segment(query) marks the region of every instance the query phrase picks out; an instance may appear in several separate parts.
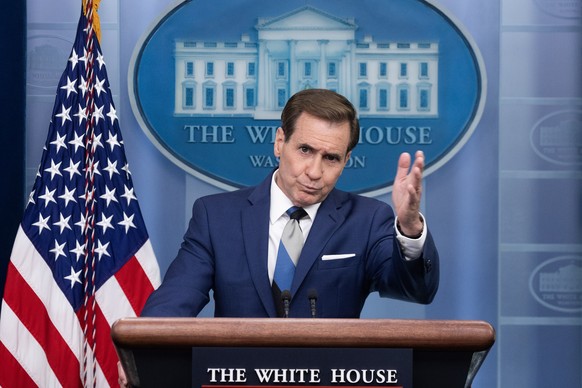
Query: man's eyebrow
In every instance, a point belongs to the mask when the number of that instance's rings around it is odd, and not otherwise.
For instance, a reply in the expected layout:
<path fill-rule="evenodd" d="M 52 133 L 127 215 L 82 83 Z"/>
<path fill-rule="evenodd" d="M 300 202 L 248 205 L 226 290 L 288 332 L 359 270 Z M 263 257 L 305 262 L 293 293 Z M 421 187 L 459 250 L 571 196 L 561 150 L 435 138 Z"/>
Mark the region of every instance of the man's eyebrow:
<path fill-rule="evenodd" d="M 340 160 L 341 162 L 342 158 L 341 154 L 337 153 L 326 153 L 325 156 L 333 157 L 334 159 L 339 160 Z"/>
<path fill-rule="evenodd" d="M 340 153 L 330 152 L 326 152 L 325 151 L 324 156 L 333 158 L 341 161 L 343 157 L 342 156 Z M 298 144 L 298 148 L 306 148 L 311 151 L 317 150 L 314 147 L 307 143 L 300 143 L 302 144 Z"/>

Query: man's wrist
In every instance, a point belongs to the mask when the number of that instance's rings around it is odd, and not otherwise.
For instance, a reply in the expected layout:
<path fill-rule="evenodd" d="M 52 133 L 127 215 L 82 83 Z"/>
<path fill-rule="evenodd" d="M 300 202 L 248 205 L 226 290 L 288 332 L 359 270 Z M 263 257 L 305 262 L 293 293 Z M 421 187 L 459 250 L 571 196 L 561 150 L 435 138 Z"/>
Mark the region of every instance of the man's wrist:
<path fill-rule="evenodd" d="M 414 260 L 420 258 L 422 254 L 427 236 L 427 225 L 423 215 L 419 214 L 422 223 L 421 226 L 421 230 L 420 235 L 416 236 L 411 233 L 407 236 L 402 233 L 398 218 L 397 216 L 395 222 L 396 235 L 396 239 L 398 240 L 404 259 L 408 261 Z"/>
<path fill-rule="evenodd" d="M 416 229 L 420 231 L 413 233 L 408 233 L 404 231 L 401 227 L 399 222 L 396 223 L 396 226 L 401 235 L 407 238 L 412 239 L 417 239 L 421 237 L 423 233 L 424 229 L 424 222 L 423 217 L 419 215 L 420 228 Z"/>

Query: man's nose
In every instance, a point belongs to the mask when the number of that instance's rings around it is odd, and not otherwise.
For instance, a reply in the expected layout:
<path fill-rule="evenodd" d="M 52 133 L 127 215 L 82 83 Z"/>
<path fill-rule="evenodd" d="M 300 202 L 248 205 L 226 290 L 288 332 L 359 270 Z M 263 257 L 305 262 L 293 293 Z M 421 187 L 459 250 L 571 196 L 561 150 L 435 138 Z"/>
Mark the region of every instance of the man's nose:
<path fill-rule="evenodd" d="M 310 179 L 315 180 L 319 179 L 322 177 L 323 173 L 323 162 L 321 157 L 314 157 L 307 166 L 306 173 Z"/>

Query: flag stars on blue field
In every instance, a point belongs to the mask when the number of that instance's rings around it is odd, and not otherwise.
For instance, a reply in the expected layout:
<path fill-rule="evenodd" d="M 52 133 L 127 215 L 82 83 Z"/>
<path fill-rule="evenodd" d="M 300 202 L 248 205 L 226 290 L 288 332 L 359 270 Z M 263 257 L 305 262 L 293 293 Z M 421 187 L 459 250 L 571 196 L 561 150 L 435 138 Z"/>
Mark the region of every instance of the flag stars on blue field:
<path fill-rule="evenodd" d="M 65 171 L 69 173 L 69 179 L 72 180 L 75 174 L 80 175 L 79 169 L 80 161 L 79 161 L 75 163 L 73 159 L 70 158 L 68 167 L 64 168 L 64 172 Z"/>
<path fill-rule="evenodd" d="M 77 117 L 78 121 L 78 125 L 80 126 L 83 122 L 85 120 L 89 117 L 87 115 L 87 111 L 79 102 L 77 112 L 72 116 Z"/>
<path fill-rule="evenodd" d="M 60 88 L 66 90 L 67 94 L 67 98 L 69 97 L 70 93 L 77 93 L 76 89 L 76 85 L 77 79 L 71 80 L 67 75 L 67 81 L 66 85 L 65 85 Z"/>
<path fill-rule="evenodd" d="M 92 150 L 94 153 L 97 149 L 99 147 L 103 148 L 104 147 L 102 141 L 101 143 L 102 134 L 97 134 L 99 135 L 95 135 L 92 140 Z M 96 117 L 95 114 L 97 113 L 94 113 L 94 117 Z M 101 117 L 102 118 L 103 118 L 102 114 Z"/>
<path fill-rule="evenodd" d="M 77 283 L 82 284 L 80 279 L 80 275 L 82 271 L 82 270 L 75 272 L 73 267 L 71 265 L 71 271 L 70 275 L 64 277 L 64 279 L 69 280 L 71 283 L 70 287 L 73 288 L 76 282 Z"/>
<path fill-rule="evenodd" d="M 101 52 L 98 51 L 97 60 L 99 64 L 99 70 L 100 70 L 103 68 L 101 67 L 105 65 L 104 57 Z"/>
<path fill-rule="evenodd" d="M 87 63 L 88 59 L 87 55 L 87 51 L 88 50 L 84 49 L 84 53 L 82 57 L 77 57 L 77 62 L 83 62 L 85 68 L 87 67 Z M 73 69 L 74 71 L 74 67 L 73 65 Z M 73 50 L 74 52 L 74 49 Z"/>
<path fill-rule="evenodd" d="M 96 104 L 95 110 L 93 113 L 93 117 L 95 120 L 95 125 L 98 125 L 100 119 L 104 119 L 103 110 L 104 106 L 97 106 Z"/>
<path fill-rule="evenodd" d="M 84 255 L 86 247 L 87 246 L 86 243 L 81 245 L 79 242 L 80 241 L 75 240 L 75 248 L 69 251 L 71 253 L 75 255 L 76 257 L 76 262 L 78 262 L 80 258 Z"/>
<path fill-rule="evenodd" d="M 111 125 L 113 125 L 118 118 L 116 114 L 116 111 L 112 104 L 110 104 L 109 111 L 106 115 L 110 118 L 111 122 Z M 115 135 L 115 139 L 117 136 L 118 135 Z M 110 136 L 111 138 L 111 134 L 110 132 Z M 112 148 L 113 150 L 113 145 Z M 116 139 L 115 141 L 117 141 Z M 117 145 L 119 145 L 118 143 Z"/>
<path fill-rule="evenodd" d="M 82 160 L 76 155 L 81 147 L 83 150 L 86 146 L 83 136 L 74 131 L 70 131 L 73 139 L 67 139 L 67 135 L 55 131 L 54 140 L 49 143 L 52 149 L 51 154 L 56 156 L 64 149 L 66 167 L 62 167 L 63 162 L 50 159 L 50 166 L 43 170 L 50 178 L 50 182 L 54 181 L 56 177 L 63 177 L 63 170 L 69 182 L 73 183 L 75 176 L 83 177 L 79 170 Z M 101 219 L 95 224 L 100 227 L 102 236 L 110 229 L 114 231 L 116 223 L 127 235 L 131 229 L 137 229 L 134 220 L 135 214 L 122 210 L 120 215 L 123 220 L 114 220 L 114 213 L 110 214 L 101 213 Z M 88 172 L 89 178 L 93 179 L 97 176 L 103 176 L 101 170 L 107 171 L 106 176 L 111 180 L 123 170 L 127 178 L 131 175 L 127 162 L 122 168 L 118 168 L 118 160 L 113 157 L 106 156 L 107 166 L 103 168 L 98 167 L 101 161 L 96 159 L 89 165 Z M 109 130 L 105 141 L 102 133 L 94 134 L 90 148 L 94 153 L 108 145 L 110 152 L 122 147 L 123 141 L 118 140 L 118 134 Z M 43 200 L 45 209 L 52 203 L 56 203 L 55 196 L 56 189 L 51 189 L 45 185 L 43 194 L 36 197 L 34 189 L 31 194 L 28 202 L 35 204 L 35 197 Z M 96 122 L 107 119 L 112 126 L 118 119 L 115 109 L 111 103 L 107 114 L 103 115 L 103 107 L 97 107 L 93 116 Z M 52 224 L 61 236 L 67 230 L 72 230 L 71 223 L 72 214 L 67 215 L 60 211 L 58 221 Z M 63 210 L 68 208 L 70 203 L 78 203 L 75 195 L 77 188 L 63 185 L 62 194 L 57 197 L 64 202 Z M 109 208 L 112 203 L 119 203 L 115 188 L 106 184 L 104 187 L 105 193 L 97 197 L 105 203 L 105 208 Z M 68 251 L 74 261 L 78 262 L 86 253 L 86 243 L 82 244 L 75 238 L 75 247 Z M 53 248 L 49 250 L 54 256 L 55 261 L 61 256 L 68 257 L 65 252 L 66 242 L 60 243 L 55 239 Z M 46 218 L 39 214 L 39 220 L 32 224 L 37 227 L 39 236 L 46 229 L 50 231 L 50 213 Z M 111 257 L 108 251 L 109 242 L 104 243 L 98 238 L 95 253 L 100 261 L 104 256 Z M 137 201 L 133 188 L 123 183 L 124 193 L 118 196 L 125 199 L 128 208 L 132 201 Z M 79 213 L 80 220 L 74 225 L 80 228 L 82 234 L 91 228 L 91 222 L 87 222 L 84 212 L 82 209 Z M 61 126 L 70 120 L 70 109 L 62 105 L 60 113 L 55 115 L 61 118 Z M 75 116 L 80 124 L 87 119 L 87 110 L 78 103 L 79 109 Z M 85 202 L 92 201 L 95 191 L 95 187 L 77 197 Z M 69 275 L 72 288 L 77 280 Z M 68 79 L 67 84 L 73 83 Z M 75 273 L 72 266 L 71 273 Z"/>
<path fill-rule="evenodd" d="M 88 166 L 88 168 L 86 168 L 85 167 L 84 172 L 89 172 L 89 179 L 93 180 L 96 174 L 97 175 L 101 175 L 100 171 L 99 170 L 99 165 L 100 161 L 98 160 Z"/>
<path fill-rule="evenodd" d="M 76 188 L 74 188 L 71 190 L 69 190 L 66 186 L 64 187 L 65 193 L 57 197 L 65 201 L 65 208 L 67 208 L 70 201 L 77 203 L 76 199 L 74 197 L 74 193 L 75 195 Z"/>
<path fill-rule="evenodd" d="M 66 243 L 59 244 L 59 243 L 55 238 L 54 246 L 55 247 L 48 252 L 50 252 L 54 254 L 55 256 L 54 260 L 57 261 L 60 256 L 67 257 L 67 256 L 64 252 L 64 248 L 66 244 Z"/>
<path fill-rule="evenodd" d="M 30 192 L 28 201 L 27 205 L 30 204 L 36 204 L 35 199 L 34 201 L 35 191 L 34 189 Z"/>
<path fill-rule="evenodd" d="M 49 168 L 45 169 L 45 171 L 50 173 L 51 175 L 51 182 L 54 178 L 56 174 L 57 175 L 62 176 L 62 173 L 60 171 L 60 164 L 61 166 L 62 162 L 60 162 L 57 164 L 53 161 L 55 160 L 51 160 L 51 165 Z"/>
<path fill-rule="evenodd" d="M 112 132 L 109 132 L 109 135 L 107 141 L 106 139 L 106 143 L 108 143 L 110 147 L 110 150 L 113 152 L 116 146 L 120 148 L 122 143 L 123 145 L 123 141 L 118 141 L 117 136 L 117 134 L 113 134 Z M 108 112 L 108 114 L 107 115 L 111 117 Z"/>
<path fill-rule="evenodd" d="M 74 153 L 76 153 L 79 147 L 85 148 L 85 146 L 83 142 L 83 138 L 82 134 L 80 137 L 75 131 L 74 134 L 74 139 L 70 141 L 69 140 L 69 144 L 74 145 L 75 148 Z M 88 116 L 85 116 L 85 120 L 86 118 Z"/>
<path fill-rule="evenodd" d="M 41 213 L 39 213 L 39 217 L 38 221 L 32 224 L 33 226 L 37 226 L 39 230 L 38 229 L 38 234 L 41 235 L 43 230 L 46 229 L 50 231 L 52 229 L 48 226 L 49 218 L 50 220 L 50 215 L 45 218 L 43 217 Z"/>
<path fill-rule="evenodd" d="M 93 199 L 95 189 L 94 188 L 90 190 L 79 196 L 78 198 L 85 201 L 85 202 L 89 202 L 92 201 L 92 197 Z"/>
<path fill-rule="evenodd" d="M 58 222 L 53 223 L 53 225 L 58 226 L 60 229 L 60 234 L 62 234 L 65 229 L 67 229 L 72 230 L 72 229 L 69 224 L 69 221 L 71 217 L 72 216 L 64 217 L 62 212 L 58 215 L 60 215 L 60 218 Z"/>
<path fill-rule="evenodd" d="M 66 135 L 60 136 L 58 132 L 56 134 L 56 139 L 49 144 L 54 145 L 57 147 L 56 153 L 58 153 L 59 152 L 61 148 L 67 149 L 67 147 L 65 143 Z"/>
<path fill-rule="evenodd" d="M 79 88 L 81 91 L 83 97 L 85 97 L 85 95 L 88 89 L 85 78 L 82 76 L 81 75 L 81 80 L 79 83 Z"/>
<path fill-rule="evenodd" d="M 127 187 L 127 185 L 124 185 L 125 192 L 121 196 L 121 197 L 126 198 L 128 207 L 130 204 L 131 200 L 136 200 L 137 202 L 137 199 L 134 194 L 134 190 L 132 186 L 132 188 Z M 125 168 L 123 169 L 127 171 Z"/>
<path fill-rule="evenodd" d="M 101 80 L 100 80 L 98 76 L 96 76 L 96 81 L 94 86 L 95 90 L 97 93 L 97 97 L 100 97 L 101 93 L 106 93 L 104 84 L 106 80 L 105 79 Z M 100 108 L 103 109 L 103 107 Z"/>
<path fill-rule="evenodd" d="M 61 118 L 61 126 L 64 126 L 65 122 L 68 121 L 72 121 L 70 115 L 70 113 L 71 107 L 66 108 L 64 104 L 62 104 L 61 112 L 55 115 L 57 117 Z"/>
<path fill-rule="evenodd" d="M 48 207 L 49 203 L 53 202 L 56 203 L 56 201 L 54 198 L 54 194 L 56 190 L 56 189 L 49 191 L 49 188 L 45 186 L 45 194 L 41 195 L 37 198 L 42 199 L 45 201 L 45 208 Z"/>
<path fill-rule="evenodd" d="M 105 233 L 108 228 L 114 229 L 111 222 L 113 215 L 112 215 L 108 217 L 104 214 L 106 213 L 102 213 L 101 216 L 101 221 L 96 224 L 102 228 L 102 234 L 106 234 Z"/>
<path fill-rule="evenodd" d="M 107 163 L 108 165 L 103 170 L 108 172 L 109 174 L 109 178 L 111 179 L 113 178 L 113 174 L 119 174 L 119 172 L 117 169 L 117 160 L 113 162 L 108 158 L 107 159 Z"/>
<path fill-rule="evenodd" d="M 79 58 L 74 48 L 73 47 L 71 55 L 68 60 L 70 63 L 71 61 L 71 70 L 75 70 L 75 68 L 78 62 L 79 62 Z"/>
<path fill-rule="evenodd" d="M 126 234 L 129 232 L 130 228 L 138 228 L 134 225 L 133 220 L 135 215 L 133 214 L 130 216 L 129 216 L 124 212 L 123 211 L 123 216 L 124 220 L 117 223 L 120 225 L 124 226 L 125 228 L 125 232 Z"/>
<path fill-rule="evenodd" d="M 115 194 L 116 190 L 116 188 L 113 188 L 111 191 L 108 186 L 105 186 L 106 193 L 100 196 L 100 198 L 106 200 L 106 207 L 110 207 L 109 206 L 112 201 L 114 202 L 118 202 L 118 201 Z"/>
<path fill-rule="evenodd" d="M 81 233 L 84 234 L 89 228 L 90 230 L 90 225 L 86 222 L 86 218 L 83 212 L 80 212 L 80 220 L 76 223 L 74 225 L 79 227 L 81 229 Z"/>
<path fill-rule="evenodd" d="M 126 163 L 122 169 L 125 173 L 126 175 L 126 179 L 130 179 L 129 178 L 131 174 L 128 163 Z M 133 189 L 132 187 L 132 191 L 133 193 Z"/>
<path fill-rule="evenodd" d="M 108 252 L 109 241 L 104 244 L 103 245 L 100 239 L 98 239 L 97 242 L 97 248 L 95 248 L 95 253 L 99 255 L 98 260 L 101 261 L 103 255 L 110 257 L 110 255 Z"/>

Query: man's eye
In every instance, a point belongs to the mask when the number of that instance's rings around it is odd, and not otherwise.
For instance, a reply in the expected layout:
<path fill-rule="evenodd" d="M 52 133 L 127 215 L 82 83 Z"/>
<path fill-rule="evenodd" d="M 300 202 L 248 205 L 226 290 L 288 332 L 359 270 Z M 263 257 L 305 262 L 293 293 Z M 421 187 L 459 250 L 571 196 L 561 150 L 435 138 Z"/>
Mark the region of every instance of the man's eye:
<path fill-rule="evenodd" d="M 303 146 L 298 149 L 303 153 L 308 153 L 310 150 L 310 148 L 306 146 Z"/>

